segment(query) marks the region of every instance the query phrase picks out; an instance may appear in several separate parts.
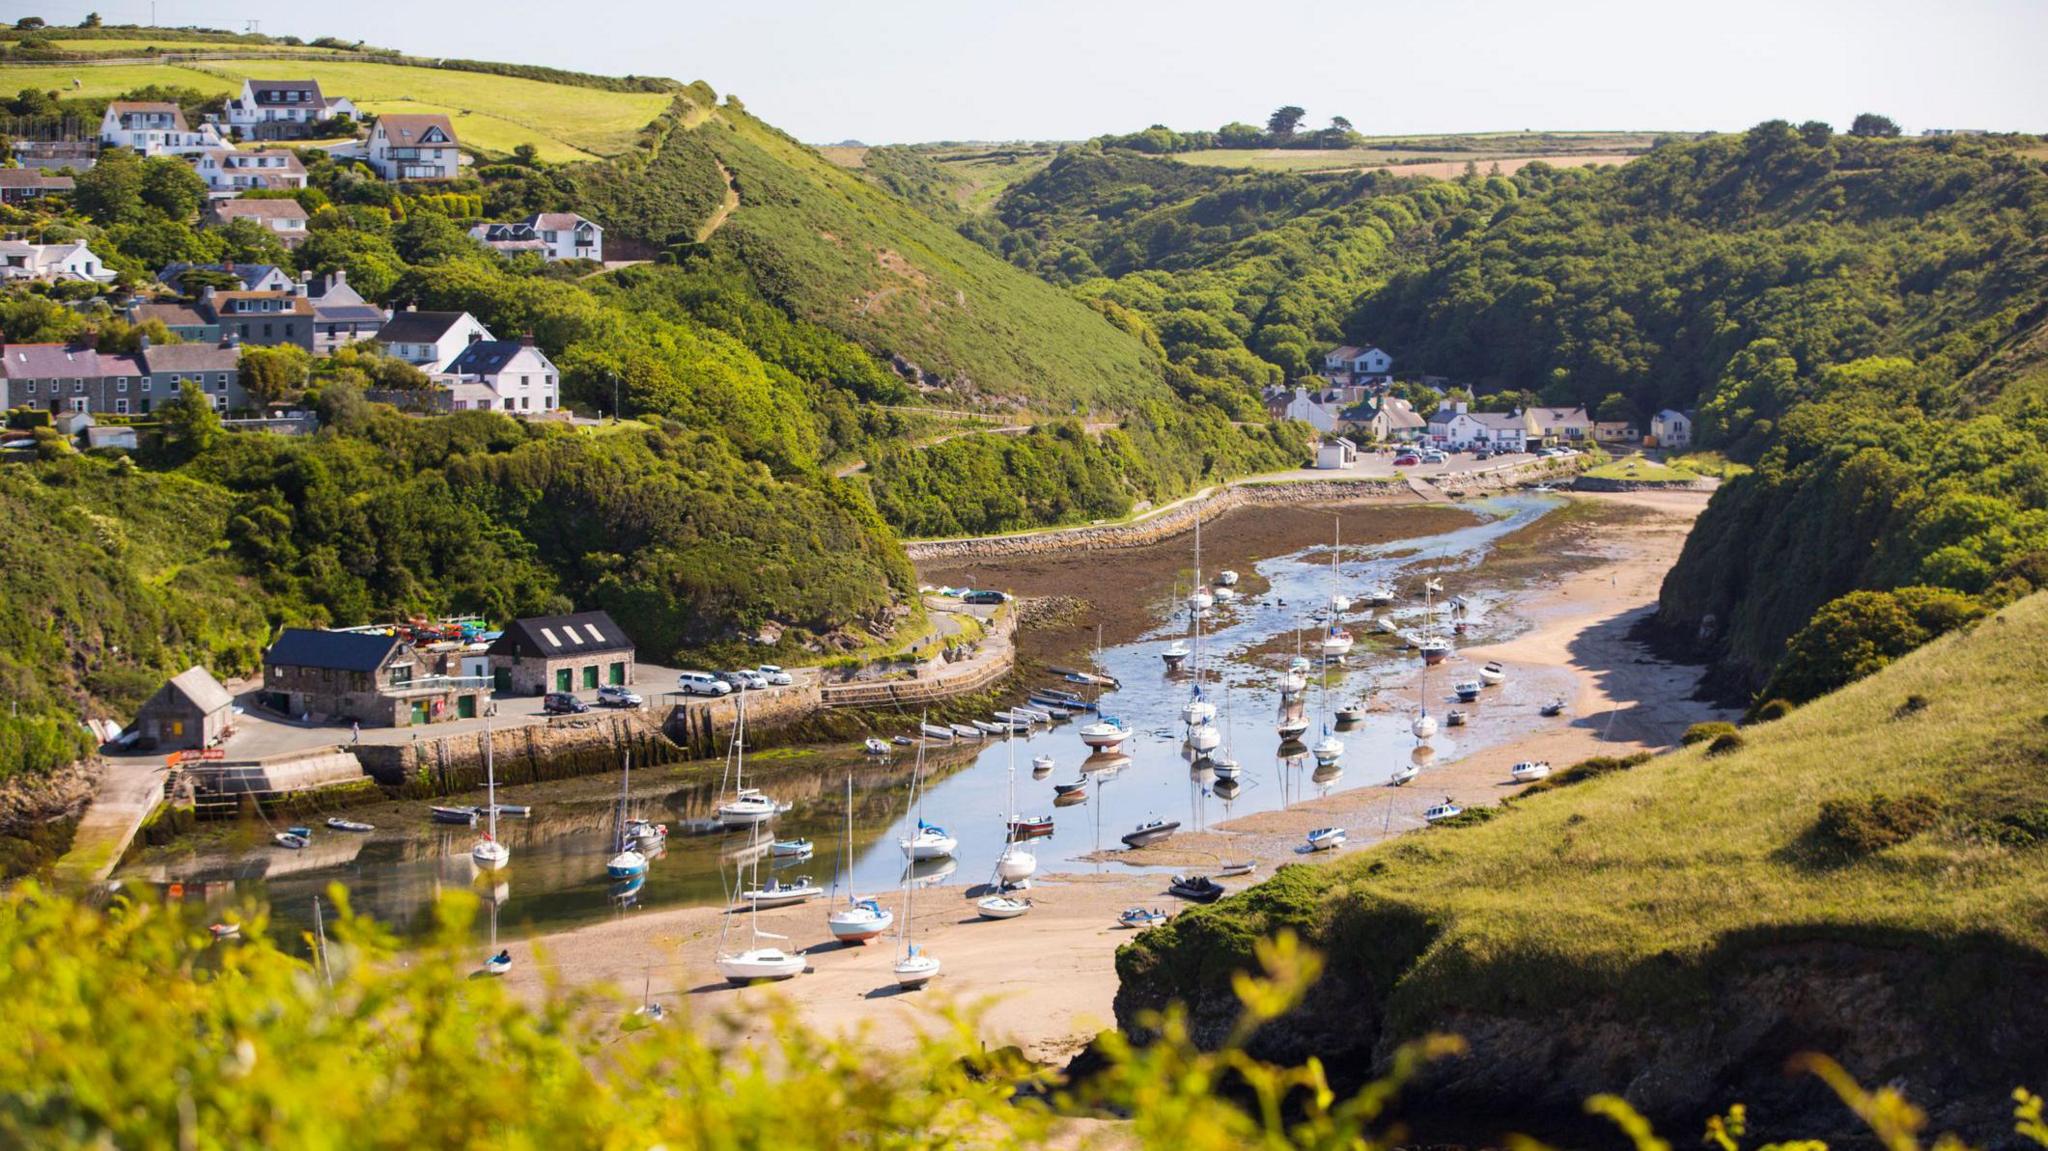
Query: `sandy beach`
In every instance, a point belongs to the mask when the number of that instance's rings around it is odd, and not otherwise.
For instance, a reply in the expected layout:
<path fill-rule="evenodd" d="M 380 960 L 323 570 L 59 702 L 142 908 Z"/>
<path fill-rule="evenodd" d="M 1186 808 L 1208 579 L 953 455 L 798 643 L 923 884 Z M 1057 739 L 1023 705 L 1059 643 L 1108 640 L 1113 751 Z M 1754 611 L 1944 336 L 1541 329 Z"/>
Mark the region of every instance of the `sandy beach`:
<path fill-rule="evenodd" d="M 811 970 L 799 979 L 767 987 L 729 989 L 712 970 L 725 913 L 708 908 L 653 911 L 513 945 L 513 988 L 537 996 L 550 980 L 572 985 L 611 983 L 636 996 L 646 982 L 657 1000 L 688 1013 L 738 1013 L 743 1034 L 766 1031 L 766 1016 L 754 1009 L 781 998 L 807 1023 L 828 1032 L 867 1028 L 868 1042 L 886 1049 L 909 1043 L 921 1031 L 945 1027 L 948 1007 L 974 1011 L 973 1029 L 989 1045 L 1017 1044 L 1037 1059 L 1064 1059 L 1112 1022 L 1115 948 L 1131 934 L 1114 926 L 1117 912 L 1134 904 L 1176 910 L 1181 904 L 1164 893 L 1166 871 L 1133 871 L 1118 862 L 1095 874 L 1049 874 L 1033 880 L 1031 914 L 1013 921 L 982 921 L 973 913 L 978 887 L 947 884 L 917 893 L 915 940 L 943 963 L 942 976 L 923 992 L 898 993 L 891 978 L 893 939 L 846 947 L 827 941 L 822 903 L 760 912 L 760 930 L 788 937 L 783 946 L 804 950 Z M 1396 764 L 1346 763 L 1344 776 L 1326 795 L 1177 836 L 1156 848 L 1118 854 L 1124 862 L 1204 870 L 1219 858 L 1257 858 L 1262 875 L 1281 863 L 1310 861 L 1297 850 L 1309 828 L 1338 824 L 1350 830 L 1348 847 L 1313 859 L 1321 863 L 1421 825 L 1421 809 L 1447 795 L 1462 804 L 1489 803 L 1513 792 L 1507 768 L 1521 759 L 1547 760 L 1560 768 L 1589 757 L 1670 746 L 1688 724 L 1725 715 L 1692 698 L 1700 669 L 1663 663 L 1627 639 L 1629 630 L 1654 607 L 1658 590 L 1707 494 L 1677 492 L 1579 496 L 1631 506 L 1642 513 L 1603 533 L 1598 562 L 1526 591 L 1511 609 L 1530 626 L 1507 642 L 1461 650 L 1430 676 L 1439 689 L 1491 659 L 1506 664 L 1510 678 L 1481 701 L 1497 739 L 1452 762 L 1432 765 L 1408 788 L 1383 785 Z M 1389 683 L 1374 706 L 1404 717 L 1414 710 L 1414 691 Z M 1537 704 L 1561 694 L 1570 702 L 1564 717 L 1538 717 Z M 901 910 L 901 893 L 878 892 L 890 906 Z M 746 939 L 745 919 L 734 916 L 734 938 Z M 1259 877 L 1225 881 L 1233 891 Z"/>

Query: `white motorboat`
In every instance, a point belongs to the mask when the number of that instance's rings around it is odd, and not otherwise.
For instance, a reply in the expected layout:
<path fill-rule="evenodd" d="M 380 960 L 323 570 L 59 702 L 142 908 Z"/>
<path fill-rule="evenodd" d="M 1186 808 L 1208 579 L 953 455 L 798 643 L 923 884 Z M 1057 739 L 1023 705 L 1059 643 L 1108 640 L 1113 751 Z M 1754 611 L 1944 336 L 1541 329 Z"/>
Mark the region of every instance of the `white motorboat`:
<path fill-rule="evenodd" d="M 715 958 L 714 965 L 719 974 L 733 984 L 744 985 L 760 981 L 779 981 L 796 977 L 805 971 L 806 961 L 803 957 L 774 946 L 749 948 L 735 953 L 721 953 Z"/>
<path fill-rule="evenodd" d="M 914 835 L 898 840 L 906 857 L 914 862 L 951 857 L 958 845 L 957 838 L 947 833 L 944 828 L 926 822 L 920 817 Z"/>
<path fill-rule="evenodd" d="M 997 920 L 1017 918 L 1029 912 L 1032 906 L 1029 900 L 1001 893 L 984 896 L 976 902 L 977 912 L 982 918 Z"/>
<path fill-rule="evenodd" d="M 1506 673 L 1503 665 L 1497 661 L 1490 661 L 1479 668 L 1478 675 L 1483 683 L 1490 686 L 1498 685 L 1504 682 Z"/>
<path fill-rule="evenodd" d="M 1240 580 L 1239 573 L 1231 569 L 1224 569 L 1217 574 L 1216 584 L 1221 587 L 1235 587 Z"/>
<path fill-rule="evenodd" d="M 777 840 L 772 843 L 770 853 L 773 858 L 782 859 L 808 859 L 814 854 L 814 843 L 806 837 L 788 840 Z"/>
<path fill-rule="evenodd" d="M 1176 832 L 1180 825 L 1178 821 L 1169 821 L 1155 818 L 1139 825 L 1134 831 L 1121 837 L 1123 843 L 1130 848 L 1141 848 L 1164 840 Z"/>
<path fill-rule="evenodd" d="M 1482 691 L 1483 685 L 1480 680 L 1475 679 L 1456 682 L 1452 687 L 1460 702 L 1470 703 L 1476 701 Z"/>
<path fill-rule="evenodd" d="M 740 897 L 741 905 L 759 908 L 769 908 L 798 904 L 823 894 L 823 889 L 808 876 L 798 876 L 794 880 L 786 882 L 778 878 L 771 878 L 767 884 L 743 890 Z"/>
<path fill-rule="evenodd" d="M 1188 746 L 1199 754 L 1205 754 L 1218 748 L 1221 743 L 1221 736 L 1216 725 L 1212 723 L 1204 723 L 1191 728 L 1187 738 Z"/>
<path fill-rule="evenodd" d="M 1082 726 L 1078 733 L 1083 743 L 1092 748 L 1101 749 L 1118 747 L 1128 739 L 1133 732 L 1119 717 L 1103 715 L 1095 722 Z"/>
<path fill-rule="evenodd" d="M 1426 823 L 1435 823 L 1455 817 L 1463 813 L 1463 808 L 1453 802 L 1448 797 L 1442 802 L 1431 806 L 1424 811 L 1423 817 Z"/>
<path fill-rule="evenodd" d="M 834 938 L 843 943 L 864 943 L 885 933 L 893 924 L 893 915 L 876 900 L 854 894 L 849 886 L 846 904 L 827 913 L 827 925 Z M 852 775 L 849 771 L 846 780 L 846 827 L 845 838 L 846 851 L 845 870 L 841 875 L 850 885 L 853 869 L 854 836 L 852 823 L 853 807 Z"/>
<path fill-rule="evenodd" d="M 1326 827 L 1310 831 L 1307 836 L 1307 845 L 1310 850 L 1316 852 L 1332 850 L 1344 844 L 1346 840 L 1346 829 L 1339 827 Z"/>
<path fill-rule="evenodd" d="M 889 754 L 892 745 L 881 739 L 876 737 L 869 737 L 863 741 L 866 754 L 880 756 Z"/>
<path fill-rule="evenodd" d="M 1523 761 L 1515 764 L 1510 770 L 1511 778 L 1516 782 L 1531 782 L 1545 778 L 1551 774 L 1551 765 L 1546 761 Z"/>
<path fill-rule="evenodd" d="M 1411 764 L 1405 764 L 1398 767 L 1389 777 L 1388 785 L 1395 787 L 1403 786 L 1417 778 L 1419 771 L 1417 767 Z"/>

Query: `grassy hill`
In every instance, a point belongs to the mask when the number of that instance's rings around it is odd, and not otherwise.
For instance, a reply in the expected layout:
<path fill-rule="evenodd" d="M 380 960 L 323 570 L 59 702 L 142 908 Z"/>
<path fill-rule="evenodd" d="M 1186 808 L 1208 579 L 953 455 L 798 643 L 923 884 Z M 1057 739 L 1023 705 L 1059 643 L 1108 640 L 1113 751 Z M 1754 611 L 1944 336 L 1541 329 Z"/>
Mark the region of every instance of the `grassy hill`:
<path fill-rule="evenodd" d="M 1327 953 L 1330 969 L 1304 1009 L 1261 1036 L 1268 1053 L 1319 1054 L 1352 1075 L 1384 1060 L 1397 1042 L 1435 1030 L 1464 1034 L 1474 1052 L 1433 1079 L 1438 1102 L 1519 1099 L 1535 1111 L 1608 1089 L 1688 1126 L 1713 1102 L 1747 1099 L 1753 1124 L 1778 1130 L 1825 1095 L 1812 1083 L 1781 1079 L 1784 1058 L 1802 1049 L 1834 1053 L 1866 1082 L 1907 1081 L 1913 1094 L 1996 1115 L 1996 1101 L 2045 1065 L 2040 984 L 2048 963 L 2048 595 L 2035 595 L 1787 718 L 1743 731 L 1740 747 L 1711 754 L 1704 745 L 1514 800 L 1489 821 L 1428 829 L 1324 867 L 1288 868 L 1245 895 L 1184 914 L 1119 951 L 1121 1023 L 1176 998 L 1194 1006 L 1198 1033 L 1228 1026 L 1229 973 L 1250 963 L 1250 941 L 1289 927 Z"/>

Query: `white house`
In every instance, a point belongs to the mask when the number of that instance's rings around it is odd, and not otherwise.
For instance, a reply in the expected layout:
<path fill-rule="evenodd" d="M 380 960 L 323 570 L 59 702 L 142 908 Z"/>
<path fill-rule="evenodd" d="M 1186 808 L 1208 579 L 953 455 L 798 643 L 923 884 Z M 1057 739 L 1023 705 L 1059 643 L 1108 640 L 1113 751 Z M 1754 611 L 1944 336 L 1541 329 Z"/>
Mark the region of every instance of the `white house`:
<path fill-rule="evenodd" d="M 197 172 L 206 183 L 210 194 L 217 196 L 233 196 L 252 189 L 298 190 L 307 187 L 307 176 L 302 163 L 291 150 L 284 148 L 266 148 L 243 150 L 220 148 L 195 153 L 188 157 Z"/>
<path fill-rule="evenodd" d="M 366 156 L 370 166 L 386 180 L 413 180 L 452 179 L 458 175 L 460 162 L 456 134 L 448 117 L 440 114 L 387 114 L 379 117 L 370 134 Z"/>
<path fill-rule="evenodd" d="M 188 127 L 182 111 L 176 104 L 165 102 L 112 101 L 103 116 L 99 139 L 107 146 L 129 148 L 148 156 L 172 154 L 182 155 L 224 147 L 224 142 L 217 130 L 209 123 L 196 132 Z"/>
<path fill-rule="evenodd" d="M 1334 470 L 1354 468 L 1357 458 L 1357 446 L 1349 439 L 1342 437 L 1325 437 L 1318 446 L 1314 467 L 1323 470 Z"/>
<path fill-rule="evenodd" d="M 467 312 L 425 312 L 408 309 L 394 313 L 377 332 L 375 338 L 389 353 L 432 374 L 442 372 L 472 342 L 495 340 L 489 330 Z"/>
<path fill-rule="evenodd" d="M 1345 345 L 1326 353 L 1324 374 L 1335 383 L 1362 382 L 1387 376 L 1391 369 L 1391 356 L 1375 346 L 1362 347 Z"/>
<path fill-rule="evenodd" d="M 1676 410 L 1666 409 L 1656 413 L 1651 422 L 1651 435 L 1658 446 L 1669 448 L 1685 448 L 1691 446 L 1694 429 L 1694 419 L 1690 414 Z"/>
<path fill-rule="evenodd" d="M 308 212 L 294 199 L 228 199 L 215 201 L 208 206 L 207 217 L 213 224 L 224 226 L 238 219 L 249 219 L 276 233 L 286 247 L 294 247 L 305 240 L 308 234 Z"/>
<path fill-rule="evenodd" d="M 117 278 L 117 273 L 111 270 L 82 242 L 38 244 L 15 240 L 0 240 L 0 280 L 86 281 L 108 283 Z"/>
<path fill-rule="evenodd" d="M 520 413 L 551 412 L 556 408 L 559 392 L 559 376 L 556 368 L 528 334 L 517 340 L 480 340 L 469 344 L 444 368 L 442 386 L 453 410 L 495 410 Z"/>
<path fill-rule="evenodd" d="M 501 252 L 537 251 L 549 262 L 572 259 L 602 260 L 602 227 L 575 212 L 537 213 L 523 220 L 503 223 L 480 223 L 470 230 L 470 236 Z"/>
<path fill-rule="evenodd" d="M 227 102 L 225 118 L 228 125 L 246 139 L 296 139 L 311 136 L 314 124 L 341 115 L 357 117 L 357 108 L 346 98 L 325 98 L 316 80 L 265 80 L 245 79 L 241 93 Z"/>

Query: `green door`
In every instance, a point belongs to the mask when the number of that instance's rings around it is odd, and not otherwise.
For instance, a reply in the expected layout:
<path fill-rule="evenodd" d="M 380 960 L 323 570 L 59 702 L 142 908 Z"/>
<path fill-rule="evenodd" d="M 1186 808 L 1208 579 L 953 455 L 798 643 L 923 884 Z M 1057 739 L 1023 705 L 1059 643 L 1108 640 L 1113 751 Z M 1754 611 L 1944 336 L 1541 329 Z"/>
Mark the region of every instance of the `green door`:
<path fill-rule="evenodd" d="M 608 665 L 608 682 L 615 686 L 623 686 L 626 682 L 624 662 L 614 662 Z"/>
<path fill-rule="evenodd" d="M 457 698 L 457 713 L 459 718 L 475 718 L 477 714 L 477 701 L 475 695 L 464 695 Z"/>
<path fill-rule="evenodd" d="M 424 724 L 428 722 L 428 703 L 424 700 L 414 700 L 411 705 L 411 722 L 415 724 Z"/>
<path fill-rule="evenodd" d="M 599 672 L 596 665 L 590 665 L 581 669 L 582 690 L 595 690 L 598 686 Z"/>
<path fill-rule="evenodd" d="M 555 671 L 555 691 L 560 692 L 568 692 L 572 690 L 571 669 L 562 668 Z"/>

